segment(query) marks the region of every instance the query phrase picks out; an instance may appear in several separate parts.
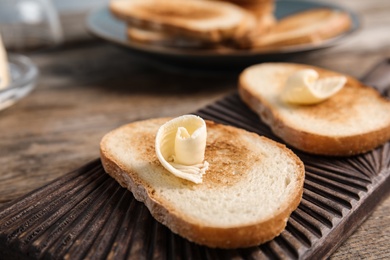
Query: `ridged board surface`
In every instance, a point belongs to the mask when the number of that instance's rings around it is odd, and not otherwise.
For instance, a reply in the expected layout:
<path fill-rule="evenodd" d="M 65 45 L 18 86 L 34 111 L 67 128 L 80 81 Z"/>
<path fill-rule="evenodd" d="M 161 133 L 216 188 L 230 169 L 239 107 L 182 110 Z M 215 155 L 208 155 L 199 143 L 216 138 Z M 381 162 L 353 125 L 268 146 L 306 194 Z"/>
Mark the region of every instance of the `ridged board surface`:
<path fill-rule="evenodd" d="M 129 191 L 123 188 L 104 172 L 100 160 L 96 160 L 1 208 L 0 213 L 0 259 L 235 259 L 264 259 L 268 258 L 297 259 L 322 258 L 327 256 L 337 248 L 364 220 L 378 203 L 388 194 L 390 182 L 390 143 L 386 144 L 366 154 L 347 158 L 330 158 L 310 155 L 295 151 L 305 164 L 306 172 L 303 198 L 297 210 L 292 213 L 287 226 L 280 236 L 261 246 L 246 249 L 228 250 L 212 249 L 194 244 L 174 234 L 164 226 L 154 220 L 144 205 L 136 200 Z M 279 141 L 259 118 L 244 105 L 236 93 L 195 113 L 206 119 L 243 128 Z"/>

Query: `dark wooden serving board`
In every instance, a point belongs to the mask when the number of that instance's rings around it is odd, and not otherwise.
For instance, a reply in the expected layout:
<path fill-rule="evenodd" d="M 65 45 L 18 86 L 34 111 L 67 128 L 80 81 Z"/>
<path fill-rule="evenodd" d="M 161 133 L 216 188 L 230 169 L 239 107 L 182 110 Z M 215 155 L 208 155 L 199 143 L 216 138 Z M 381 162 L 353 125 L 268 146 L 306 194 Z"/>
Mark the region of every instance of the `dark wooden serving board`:
<path fill-rule="evenodd" d="M 104 258 L 115 259 L 259 259 L 267 258 L 316 259 L 327 257 L 367 218 L 374 208 L 390 192 L 390 142 L 372 151 L 362 155 L 345 158 L 333 158 L 310 155 L 299 151 L 295 151 L 305 164 L 306 172 L 303 198 L 297 210 L 292 213 L 287 226 L 280 236 L 261 246 L 244 249 L 230 250 L 212 249 L 192 243 L 174 234 L 164 226 L 154 220 L 144 205 L 136 201 L 130 192 L 123 188 L 105 173 L 98 159 L 0 208 L 0 259 L 100 259 Z M 233 94 L 195 113 L 205 118 L 246 129 L 279 141 L 265 124 L 242 103 L 237 94 Z M 390 73 L 388 59 L 378 66 L 364 79 L 377 87 L 384 93 L 388 94 L 388 82 L 382 79 Z"/>

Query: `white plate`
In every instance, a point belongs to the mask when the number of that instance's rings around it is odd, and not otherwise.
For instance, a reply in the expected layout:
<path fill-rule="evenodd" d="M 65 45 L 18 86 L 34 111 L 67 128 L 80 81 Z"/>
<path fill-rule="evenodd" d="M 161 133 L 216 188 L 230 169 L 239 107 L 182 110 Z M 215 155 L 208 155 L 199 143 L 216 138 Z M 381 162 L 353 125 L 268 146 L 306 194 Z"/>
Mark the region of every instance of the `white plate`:
<path fill-rule="evenodd" d="M 162 62 L 183 66 L 195 66 L 216 67 L 220 68 L 232 66 L 244 66 L 262 61 L 277 60 L 283 59 L 289 56 L 303 53 L 333 46 L 356 30 L 359 26 L 359 22 L 356 14 L 342 7 L 325 3 L 320 3 L 298 0 L 290 1 L 284 0 L 282 1 L 276 1 L 275 15 L 277 20 L 290 14 L 310 9 L 323 7 L 330 8 L 347 12 L 352 17 L 352 26 L 348 31 L 337 37 L 330 39 L 319 44 L 308 44 L 291 46 L 276 50 L 269 51 L 259 50 L 235 50 L 220 52 L 214 50 L 200 49 L 184 49 L 146 44 L 132 41 L 127 38 L 126 33 L 126 24 L 112 15 L 106 5 L 91 12 L 87 18 L 87 26 L 90 32 L 100 38 L 126 48 L 134 53 Z"/>

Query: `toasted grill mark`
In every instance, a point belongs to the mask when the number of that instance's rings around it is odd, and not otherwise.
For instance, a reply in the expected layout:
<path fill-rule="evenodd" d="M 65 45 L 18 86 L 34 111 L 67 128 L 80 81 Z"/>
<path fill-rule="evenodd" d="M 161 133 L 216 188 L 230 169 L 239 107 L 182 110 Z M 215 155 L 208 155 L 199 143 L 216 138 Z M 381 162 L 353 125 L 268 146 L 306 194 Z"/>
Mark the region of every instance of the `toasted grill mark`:
<path fill-rule="evenodd" d="M 140 132 L 136 134 L 138 135 L 132 135 L 133 139 L 131 143 L 134 144 L 135 147 L 139 147 L 139 153 L 141 157 L 141 160 L 148 161 L 152 163 L 154 165 L 159 165 L 160 163 L 156 155 L 155 148 L 155 136 L 154 136 L 147 132 Z"/>
<path fill-rule="evenodd" d="M 366 89 L 360 90 L 358 95 L 354 86 L 357 82 L 348 78 L 344 87 L 337 93 L 321 103 L 310 105 L 291 105 L 291 108 L 307 116 L 316 118 L 320 118 L 329 122 L 337 123 L 338 122 L 345 122 L 351 119 L 351 111 L 356 107 L 361 107 L 362 103 L 365 99 L 364 94 L 362 95 L 360 91 L 372 91 Z M 287 72 L 283 71 L 275 73 L 273 80 L 279 90 L 277 94 L 282 90 L 287 79 L 292 73 L 292 71 Z M 328 77 L 341 76 L 341 74 L 336 72 L 328 71 L 319 68 L 315 68 L 319 74 L 319 79 Z M 310 68 L 310 66 L 303 65 L 298 68 L 301 69 Z M 292 70 L 296 72 L 297 69 Z"/>
<path fill-rule="evenodd" d="M 207 144 L 205 154 L 205 160 L 209 162 L 209 168 L 203 178 L 203 184 L 211 186 L 220 185 L 232 185 L 239 181 L 243 178 L 245 173 L 256 163 L 261 160 L 261 156 L 253 154 L 242 142 L 242 139 L 238 133 L 227 128 L 226 130 L 220 131 L 212 129 L 215 127 L 217 128 L 222 126 L 211 124 L 207 124 L 208 132 Z M 162 167 L 155 153 L 155 135 L 149 132 L 138 131 L 130 136 L 129 145 L 134 145 L 134 147 L 138 147 L 141 160 L 149 161 L 151 164 Z"/>
<path fill-rule="evenodd" d="M 321 118 L 330 122 L 335 122 L 335 123 L 340 121 L 344 122 L 349 121 L 352 109 L 357 109 L 364 104 L 365 100 L 365 95 L 361 93 L 367 90 L 359 90 L 359 96 L 357 95 L 354 87 L 348 86 L 347 83 L 341 91 L 330 98 L 321 103 L 313 105 L 303 106 L 298 106 L 295 108 L 301 112 L 314 117 Z M 315 106 L 315 109 L 312 107 Z"/>
<path fill-rule="evenodd" d="M 213 186 L 216 185 L 233 185 L 245 176 L 243 175 L 257 162 L 261 159 L 259 156 L 255 156 L 242 142 L 242 140 L 237 132 L 231 131 L 228 129 L 223 131 L 223 134 L 213 132 L 212 129 L 215 125 L 208 125 L 208 140 L 205 155 L 205 160 L 209 162 L 209 168 L 203 178 L 205 184 Z"/>

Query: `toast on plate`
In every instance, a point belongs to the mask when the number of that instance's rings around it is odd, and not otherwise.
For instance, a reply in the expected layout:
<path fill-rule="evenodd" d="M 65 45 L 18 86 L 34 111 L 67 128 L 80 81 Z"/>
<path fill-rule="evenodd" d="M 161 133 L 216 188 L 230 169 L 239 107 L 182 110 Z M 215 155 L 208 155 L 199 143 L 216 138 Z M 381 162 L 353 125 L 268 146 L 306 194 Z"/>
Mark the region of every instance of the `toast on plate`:
<path fill-rule="evenodd" d="M 195 49 L 198 50 L 211 50 L 215 53 L 229 53 L 234 51 L 234 47 L 232 43 L 228 44 L 222 43 L 215 43 L 207 42 L 193 38 L 183 37 L 176 35 L 170 34 L 166 32 L 160 31 L 155 31 L 129 26 L 126 33 L 128 37 L 132 42 L 151 45 L 158 47 L 171 48 L 181 51 L 186 51 Z"/>
<path fill-rule="evenodd" d="M 225 1 L 230 2 L 244 9 L 250 13 L 253 14 L 256 19 L 256 25 L 254 29 L 251 33 L 253 34 L 260 35 L 268 32 L 269 29 L 276 23 L 276 19 L 274 15 L 275 7 L 275 0 L 246 0 L 248 1 L 242 0 L 217 0 L 220 1 Z"/>
<path fill-rule="evenodd" d="M 275 2 L 271 0 L 178 0 L 111 0 L 109 7 L 112 13 L 118 18 L 126 22 L 128 26 L 127 35 L 131 41 L 167 47 L 181 48 L 208 49 L 222 51 L 240 49 L 277 50 L 293 46 L 320 44 L 327 40 L 343 34 L 351 28 L 352 22 L 350 15 L 343 11 L 330 8 L 316 8 L 298 12 L 278 20 L 274 17 Z"/>
<path fill-rule="evenodd" d="M 170 34 L 179 35 L 184 37 L 193 38 L 208 42 L 220 42 L 233 39 L 236 35 L 237 29 L 242 27 L 242 23 L 247 23 L 248 16 L 255 20 L 254 16 L 236 5 L 227 2 L 190 0 L 183 1 L 179 0 L 167 0 L 163 1 L 155 0 L 111 0 L 109 7 L 112 13 L 132 26 L 153 31 L 164 31 Z"/>
<path fill-rule="evenodd" d="M 182 237 L 199 244 L 219 248 L 237 248 L 258 245 L 273 238 L 282 232 L 291 213 L 298 205 L 302 196 L 304 176 L 304 165 L 298 157 L 283 145 L 269 139 L 244 130 L 207 121 L 207 138 L 204 158 L 209 164 L 202 183 L 197 184 L 173 175 L 162 166 L 155 152 L 155 139 L 160 126 L 167 122 L 170 118 L 158 118 L 131 123 L 114 130 L 104 136 L 100 144 L 102 162 L 106 172 L 118 181 L 120 185 L 130 190 L 136 199 L 144 203 L 154 218 Z"/>
<path fill-rule="evenodd" d="M 156 31 L 144 29 L 137 27 L 132 26 L 128 26 L 127 31 L 127 35 L 129 39 L 135 42 L 143 43 L 148 44 L 159 46 L 182 48 L 200 48 L 209 47 L 208 44 L 203 41 L 192 38 L 185 37 L 181 37 L 176 35 L 161 31 Z"/>
<path fill-rule="evenodd" d="M 296 13 L 285 17 L 278 21 L 271 27 L 267 33 L 258 37 L 254 37 L 251 44 L 252 48 L 275 49 L 291 46 L 310 44 L 316 44 L 321 43 L 329 39 L 336 37 L 349 30 L 352 24 L 351 17 L 345 12 L 327 8 L 316 8 Z"/>
<path fill-rule="evenodd" d="M 164 27 L 158 28 L 150 28 L 142 27 L 139 25 L 129 24 L 126 32 L 129 39 L 135 42 L 167 47 L 181 48 L 206 49 L 210 49 L 219 51 L 230 50 L 244 46 L 248 46 L 251 38 L 255 35 L 259 35 L 267 32 L 270 27 L 276 22 L 273 14 L 274 8 L 274 1 L 269 0 L 265 1 L 259 1 L 239 3 L 234 0 L 230 1 L 222 1 L 223 2 L 229 2 L 242 8 L 248 12 L 249 14 L 245 16 L 233 34 L 222 42 L 212 42 L 208 39 L 204 39 L 193 35 L 188 35 L 176 30 L 170 30 Z M 217 5 L 221 0 L 216 0 Z M 207 8 L 213 8 L 212 4 Z M 188 17 L 189 20 L 193 18 Z"/>
<path fill-rule="evenodd" d="M 374 89 L 347 75 L 312 66 L 288 63 L 264 63 L 249 67 L 242 72 L 239 78 L 239 93 L 242 100 L 254 111 L 259 115 L 263 122 L 271 128 L 273 132 L 288 144 L 300 150 L 315 154 L 338 156 L 347 156 L 366 152 L 390 140 L 390 101 L 382 96 Z M 282 96 L 288 78 L 295 73 L 306 69 L 316 70 L 320 78 L 335 77 L 345 77 L 346 81 L 342 89 L 322 102 L 310 105 L 294 104 L 283 101 Z"/>

